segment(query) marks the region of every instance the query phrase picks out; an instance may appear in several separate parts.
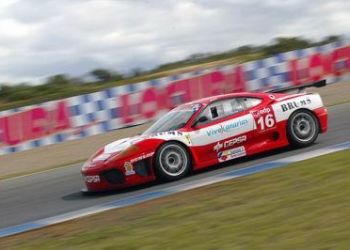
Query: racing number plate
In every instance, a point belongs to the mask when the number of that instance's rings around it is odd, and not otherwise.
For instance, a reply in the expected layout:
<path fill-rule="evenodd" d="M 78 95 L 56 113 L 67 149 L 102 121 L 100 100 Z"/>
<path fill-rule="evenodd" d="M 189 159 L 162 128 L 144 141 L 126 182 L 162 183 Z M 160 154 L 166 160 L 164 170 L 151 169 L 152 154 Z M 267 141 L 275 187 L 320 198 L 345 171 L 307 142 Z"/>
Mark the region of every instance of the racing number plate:
<path fill-rule="evenodd" d="M 256 126 L 256 131 L 259 133 L 261 133 L 275 128 L 276 126 L 276 121 L 275 117 L 274 112 L 271 106 L 268 106 L 262 109 L 252 111 L 252 114 L 254 118 Z"/>

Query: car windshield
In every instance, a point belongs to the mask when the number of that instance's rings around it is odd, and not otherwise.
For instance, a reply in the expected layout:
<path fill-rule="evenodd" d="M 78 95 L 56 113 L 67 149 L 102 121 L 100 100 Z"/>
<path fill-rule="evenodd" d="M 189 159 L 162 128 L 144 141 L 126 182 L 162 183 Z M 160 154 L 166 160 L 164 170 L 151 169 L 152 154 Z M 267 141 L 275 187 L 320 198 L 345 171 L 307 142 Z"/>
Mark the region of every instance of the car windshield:
<path fill-rule="evenodd" d="M 200 107 L 200 105 L 191 105 L 190 107 L 186 106 L 181 108 L 177 108 L 169 112 L 157 121 L 149 128 L 142 134 L 144 135 L 148 135 L 161 132 L 172 131 L 177 130 L 181 128 L 186 125 L 186 124 L 190 119 L 193 115 Z"/>

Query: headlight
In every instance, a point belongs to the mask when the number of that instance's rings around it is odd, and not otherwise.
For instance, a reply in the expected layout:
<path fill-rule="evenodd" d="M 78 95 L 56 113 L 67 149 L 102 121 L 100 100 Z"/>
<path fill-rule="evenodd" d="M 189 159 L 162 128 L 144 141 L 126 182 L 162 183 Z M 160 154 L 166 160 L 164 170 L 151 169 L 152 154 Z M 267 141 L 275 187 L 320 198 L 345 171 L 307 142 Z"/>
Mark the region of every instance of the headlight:
<path fill-rule="evenodd" d="M 82 170 L 92 167 L 91 160 L 90 162 L 89 160 L 85 162 L 82 167 Z"/>
<path fill-rule="evenodd" d="M 101 148 L 83 164 L 82 169 L 90 168 L 96 166 L 96 164 L 95 163 L 99 161 L 104 161 L 108 159 L 111 155 L 112 154 L 108 154 L 104 153 L 104 148 Z"/>
<path fill-rule="evenodd" d="M 100 155 L 102 155 L 104 151 L 104 148 L 100 148 L 95 154 L 90 157 L 88 161 L 93 161 L 93 159 L 94 159 Z"/>
<path fill-rule="evenodd" d="M 108 159 L 112 154 L 106 154 L 104 153 L 98 156 L 92 160 L 93 162 L 96 161 L 104 161 Z"/>
<path fill-rule="evenodd" d="M 129 147 L 122 151 L 118 154 L 118 157 L 125 157 L 136 153 L 139 152 L 139 147 L 138 147 L 135 145 L 130 145 Z"/>

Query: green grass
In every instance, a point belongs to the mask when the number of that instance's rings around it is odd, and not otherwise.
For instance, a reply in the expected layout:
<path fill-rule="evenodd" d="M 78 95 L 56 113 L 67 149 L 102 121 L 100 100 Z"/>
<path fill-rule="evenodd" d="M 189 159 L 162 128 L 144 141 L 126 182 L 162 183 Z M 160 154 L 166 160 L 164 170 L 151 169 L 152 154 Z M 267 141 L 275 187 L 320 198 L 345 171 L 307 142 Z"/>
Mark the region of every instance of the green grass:
<path fill-rule="evenodd" d="M 216 184 L 134 206 L 107 212 L 35 231 L 3 239 L 0 243 L 0 249 L 294 249 L 350 249 L 350 150 L 312 159 L 283 168 Z"/>

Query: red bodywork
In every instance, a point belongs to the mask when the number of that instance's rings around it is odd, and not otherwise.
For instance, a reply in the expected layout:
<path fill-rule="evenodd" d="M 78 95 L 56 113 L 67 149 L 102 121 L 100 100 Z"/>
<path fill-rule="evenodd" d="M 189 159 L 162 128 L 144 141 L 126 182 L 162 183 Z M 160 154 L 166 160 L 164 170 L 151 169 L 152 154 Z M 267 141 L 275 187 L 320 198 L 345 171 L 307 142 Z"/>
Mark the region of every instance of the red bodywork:
<path fill-rule="evenodd" d="M 298 109 L 307 109 L 314 113 L 318 120 L 321 133 L 326 132 L 328 114 L 318 94 L 299 94 L 295 95 L 258 93 L 236 93 L 206 98 L 190 103 L 194 105 L 200 104 L 200 108 L 196 110 L 185 126 L 178 130 L 154 135 L 143 135 L 118 141 L 112 145 L 104 147 L 88 160 L 83 166 L 81 171 L 88 191 L 99 191 L 123 188 L 150 182 L 156 179 L 153 161 L 158 148 L 167 141 L 175 140 L 186 146 L 192 158 L 192 169 L 195 170 L 208 167 L 227 160 L 247 155 L 251 155 L 283 147 L 288 145 L 287 130 L 288 117 Z M 195 121 L 206 107 L 214 102 L 226 99 L 241 98 L 257 98 L 261 100 L 260 104 L 223 118 L 203 125 L 193 126 Z"/>

